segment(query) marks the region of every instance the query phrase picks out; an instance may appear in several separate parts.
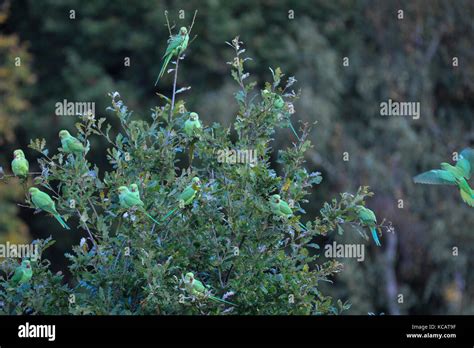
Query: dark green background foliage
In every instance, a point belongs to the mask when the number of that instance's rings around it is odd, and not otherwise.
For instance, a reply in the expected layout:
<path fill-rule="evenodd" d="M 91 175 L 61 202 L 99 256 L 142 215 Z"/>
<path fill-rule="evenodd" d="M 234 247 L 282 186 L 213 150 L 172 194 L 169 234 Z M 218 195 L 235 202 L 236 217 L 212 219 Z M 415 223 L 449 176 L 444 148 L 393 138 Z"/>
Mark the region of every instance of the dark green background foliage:
<path fill-rule="evenodd" d="M 77 245 L 86 232 L 84 224 L 71 233 L 60 230 L 45 214 L 33 215 L 31 209 L 11 207 L 22 198 L 19 185 L 0 185 L 0 232 L 4 241 L 16 233 L 24 238 L 25 227 L 18 217 L 28 224 L 31 239 L 53 237 L 57 242 L 43 251 L 51 263 L 47 271 L 45 259 L 33 279 L 34 288 L 22 288 L 29 298 L 35 298 L 34 289 L 54 288 L 57 311 L 76 313 L 219 313 L 225 307 L 204 303 L 176 303 L 182 271 L 193 270 L 221 296 L 229 290 L 240 307 L 232 313 L 335 313 L 340 311 L 334 297 L 353 304 L 347 313 L 474 314 L 473 266 L 474 242 L 472 209 L 462 203 L 454 188 L 414 185 L 410 177 L 451 158 L 453 152 L 474 144 L 474 58 L 473 3 L 468 1 L 319 1 L 147 1 L 15 1 L 11 4 L 6 21 L 2 21 L 1 52 L 0 165 L 8 169 L 12 151 L 22 146 L 36 172 L 41 154 L 27 147 L 31 139 L 44 138 L 51 157 L 57 154 L 59 128 L 75 129 L 74 123 L 83 122 L 82 137 L 89 138 L 92 149 L 87 156 L 88 170 L 101 169 L 79 182 L 72 168 L 52 174 L 53 189 L 69 188 L 62 195 L 81 194 L 80 211 L 87 211 L 90 225 L 105 247 L 85 255 Z M 312 221 L 326 214 L 333 223 L 356 198 L 339 192 L 356 192 L 361 185 L 376 193 L 367 203 L 381 220 L 391 221 L 396 232 L 382 234 L 382 249 L 367 243 L 365 263 L 342 259 L 343 267 L 314 257 L 314 248 L 284 248 L 290 259 L 275 251 L 260 260 L 226 257 L 245 232 L 253 237 L 245 239 L 240 252 L 257 258 L 259 242 L 271 246 L 280 225 L 271 219 L 264 200 L 286 183 L 278 177 L 304 181 L 306 175 L 319 171 L 324 179 L 319 185 L 304 188 L 310 195 L 290 190 L 285 193 L 306 211 L 301 221 Z M 186 142 L 178 130 L 186 115 L 178 113 L 169 121 L 157 107 L 166 104 L 155 92 L 170 96 L 172 75 L 164 76 L 157 88 L 153 88 L 168 35 L 164 11 L 177 26 L 190 25 L 195 8 L 199 11 L 191 36 L 197 35 L 180 66 L 179 87 L 193 87 L 178 96 L 185 109 L 198 112 L 207 129 L 197 147 L 198 155 L 193 170 L 203 178 L 205 188 L 197 204 L 169 223 L 167 239 L 160 241 L 147 220 L 123 221 L 120 227 L 107 211 L 117 212 L 117 198 L 110 189 L 139 178 L 150 213 L 161 216 L 170 208 L 175 196 L 191 179 L 180 171 L 188 166 Z M 314 146 L 293 147 L 294 137 L 285 124 L 273 126 L 271 119 L 259 121 L 270 124 L 261 134 L 239 134 L 236 116 L 246 112 L 234 97 L 239 88 L 229 73 L 234 52 L 225 43 L 238 35 L 245 44 L 250 81 L 257 83 L 255 94 L 274 78 L 269 68 L 282 67 L 284 85 L 290 75 L 299 80 L 290 88 L 301 89 L 295 104 L 294 124 L 316 122 L 308 136 Z M 216 164 L 215 145 L 267 149 L 256 167 Z M 388 99 L 421 102 L 421 119 L 379 116 L 379 104 Z M 54 115 L 55 104 L 63 100 L 96 102 L 96 121 Z M 330 233 L 316 238 L 320 246 L 334 241 L 357 242 L 363 241 L 352 225 L 344 224 L 344 234 Z M 112 91 L 117 91 L 132 114 L 106 111 Z M 318 306 L 309 306 L 311 294 L 300 291 L 302 280 L 311 289 L 318 283 Z M 101 134 L 86 134 L 104 117 L 103 132 L 110 123 L 110 143 Z M 131 151 L 132 163 L 125 162 L 111 150 L 116 146 Z M 53 312 L 51 303 L 22 304 L 39 312 Z M 322 204 L 335 198 L 344 203 L 334 213 Z M 80 222 L 64 201 L 57 205 L 71 216 L 71 226 Z M 74 291 L 78 305 L 70 308 L 64 298 Z M 287 304 L 288 293 L 298 294 L 298 306 Z M 131 252 L 130 259 L 117 254 L 129 243 Z M 233 216 L 235 229 L 228 229 L 223 217 Z M 91 210 L 87 197 L 97 204 L 99 220 Z M 12 58 L 22 56 L 22 69 L 15 68 Z M 233 264 L 229 282 L 221 282 Z M 348 67 L 342 66 L 343 56 L 351 59 Z M 69 19 L 69 10 L 76 10 L 76 20 Z M 399 8 L 405 12 L 402 21 L 396 17 Z M 459 57 L 459 67 L 453 67 L 452 57 Z M 124 57 L 130 57 L 131 66 L 124 66 Z M 343 152 L 349 152 L 350 161 L 343 161 Z M 459 247 L 459 256 L 453 256 L 453 247 Z M 397 303 L 397 294 L 403 294 L 403 303 Z M 304 274 L 308 262 L 312 276 Z M 101 190 L 110 201 L 100 200 Z M 320 283 L 329 276 L 334 283 Z M 287 18 L 290 10 L 294 10 L 294 19 Z M 168 142 L 172 129 L 177 135 Z M 53 285 L 67 282 L 63 289 Z M 186 18 L 178 18 L 182 8 Z M 316 264 L 326 265 L 316 272 Z"/>

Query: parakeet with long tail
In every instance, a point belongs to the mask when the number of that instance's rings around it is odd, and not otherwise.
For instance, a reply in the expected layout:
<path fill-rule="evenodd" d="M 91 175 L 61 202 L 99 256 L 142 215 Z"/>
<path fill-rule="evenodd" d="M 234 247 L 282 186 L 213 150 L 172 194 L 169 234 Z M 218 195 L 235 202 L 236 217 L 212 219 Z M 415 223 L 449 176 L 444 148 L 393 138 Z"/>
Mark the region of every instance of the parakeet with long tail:
<path fill-rule="evenodd" d="M 288 219 L 292 217 L 293 216 L 293 212 L 291 208 L 287 202 L 281 199 L 281 195 L 275 194 L 270 197 L 270 206 L 272 213 L 278 216 L 287 218 Z M 304 230 L 302 231 L 307 231 L 307 229 L 305 225 L 298 221 L 298 225 Z"/>
<path fill-rule="evenodd" d="M 441 163 L 441 169 L 431 170 L 418 175 L 413 178 L 414 182 L 417 183 L 439 185 L 454 185 L 458 187 L 462 200 L 471 207 L 474 207 L 474 190 L 469 185 L 467 181 L 471 178 L 474 170 L 474 149 L 468 148 L 462 150 L 458 157 L 458 160 L 455 166 L 445 162 Z"/>
<path fill-rule="evenodd" d="M 86 151 L 83 145 L 78 139 L 74 137 L 66 130 L 62 130 L 59 132 L 59 136 L 61 140 L 61 144 L 63 149 L 66 153 L 72 153 L 78 155 L 82 154 Z"/>
<path fill-rule="evenodd" d="M 377 222 L 376 219 L 375 213 L 371 210 L 361 205 L 357 205 L 356 208 L 357 217 L 358 217 L 361 223 L 369 228 L 372 234 L 374 241 L 377 246 L 381 246 L 380 240 L 379 240 L 376 227 Z"/>
<path fill-rule="evenodd" d="M 27 282 L 32 278 L 33 272 L 30 261 L 28 260 L 23 260 L 21 264 L 15 270 L 14 274 L 10 280 L 13 286 L 16 286 Z"/>
<path fill-rule="evenodd" d="M 179 33 L 170 37 L 168 41 L 168 45 L 165 53 L 163 56 L 163 64 L 161 70 L 155 83 L 155 87 L 157 85 L 159 80 L 163 75 L 166 70 L 167 66 L 173 57 L 178 56 L 183 53 L 186 49 L 188 45 L 189 39 L 188 31 L 186 27 L 181 27 Z"/>
<path fill-rule="evenodd" d="M 160 223 L 156 220 L 149 214 L 145 211 L 144 207 L 144 203 L 136 194 L 132 192 L 125 186 L 120 186 L 118 189 L 120 206 L 125 209 L 136 208 L 142 212 L 155 223 L 158 224 Z"/>
<path fill-rule="evenodd" d="M 16 149 L 13 154 L 14 158 L 12 162 L 11 163 L 12 170 L 15 176 L 16 176 L 22 179 L 26 179 L 28 175 L 29 171 L 29 163 L 25 156 L 23 151 L 20 149 Z"/>
<path fill-rule="evenodd" d="M 41 191 L 38 188 L 32 187 L 29 190 L 29 192 L 31 197 L 31 201 L 36 209 L 40 209 L 53 215 L 53 216 L 61 225 L 64 229 L 70 230 L 70 228 L 63 219 L 60 214 L 56 211 L 55 203 L 50 196 L 46 193 Z"/>
<path fill-rule="evenodd" d="M 161 221 L 163 221 L 176 211 L 180 206 L 184 207 L 185 206 L 191 204 L 200 190 L 201 188 L 201 182 L 199 178 L 197 177 L 193 177 L 191 184 L 186 187 L 178 197 L 178 199 L 179 205 L 164 216 Z"/>
<path fill-rule="evenodd" d="M 263 91 L 262 89 L 262 94 L 263 98 L 269 100 L 272 104 L 273 108 L 278 111 L 279 111 L 284 107 L 285 103 L 282 97 L 279 95 L 275 93 L 271 92 L 266 89 L 264 89 Z M 290 128 L 298 140 L 301 140 L 292 124 L 291 120 L 288 117 L 288 123 L 290 127 Z"/>
<path fill-rule="evenodd" d="M 205 285 L 200 281 L 195 278 L 193 272 L 189 272 L 185 274 L 184 280 L 185 286 L 188 293 L 200 299 L 204 299 L 208 298 L 216 302 L 224 303 L 229 305 L 236 306 L 236 304 L 219 298 L 211 295 L 207 294 L 207 289 Z"/>

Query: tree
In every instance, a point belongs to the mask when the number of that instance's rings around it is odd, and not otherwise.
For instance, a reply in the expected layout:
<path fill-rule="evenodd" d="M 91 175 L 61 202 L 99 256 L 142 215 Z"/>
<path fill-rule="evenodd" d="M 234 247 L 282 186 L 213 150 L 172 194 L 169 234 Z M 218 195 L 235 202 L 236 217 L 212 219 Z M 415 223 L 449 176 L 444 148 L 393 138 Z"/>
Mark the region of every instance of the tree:
<path fill-rule="evenodd" d="M 365 188 L 360 188 L 356 195 L 346 193 L 324 205 L 318 218 L 303 224 L 299 214 L 277 215 L 269 203 L 270 197 L 277 193 L 288 202 L 294 213 L 304 213 L 303 205 L 311 187 L 320 183 L 322 178 L 319 172 L 310 173 L 303 167 L 305 153 L 313 145 L 307 140 L 310 129 L 305 125 L 299 142 L 279 152 L 281 175 L 270 167 L 272 137 L 276 128 L 288 126 L 297 94 L 290 89 L 296 80 L 291 76 L 285 82 L 280 68 L 272 70 L 273 80 L 264 84 L 264 90 L 256 91 L 256 83 L 245 70 L 244 50 L 238 37 L 228 44 L 236 51 L 231 63 L 232 76 L 240 88 L 234 95 L 239 109 L 232 127 L 236 134 L 234 142 L 232 129 L 214 123 L 193 134 L 183 132 L 183 126 L 190 114 L 184 98 L 179 98 L 186 90 L 173 88 L 172 98 L 161 95 L 164 105 L 153 108 L 150 120 L 136 120 L 118 92 L 111 93 L 111 110 L 121 129 L 114 131 L 106 118 L 96 119 L 94 114 L 86 114 L 76 125 L 78 139 L 86 149 L 85 154 L 70 154 L 62 147 L 55 155 L 43 139 L 32 140 L 30 147 L 38 152 L 42 174 L 34 179 L 35 185 L 53 194 L 58 211 L 69 224 L 87 231 L 88 239 L 73 247 L 67 256 L 74 283 L 70 286 L 62 283 L 62 274 L 53 275 L 48 269 L 48 261 L 41 257 L 33 266 L 34 275 L 31 281 L 15 288 L 4 277 L 0 297 L 5 304 L 3 313 L 148 314 L 337 314 L 351 307 L 319 291 L 320 284 L 341 271 L 343 265 L 334 259 L 321 263 L 315 238 L 334 232 L 344 233 L 343 225 L 359 223 L 355 217 L 356 205 L 372 194 Z M 147 217 L 141 209 L 125 208 L 120 204 L 117 188 L 137 184 L 146 212 L 159 221 L 158 225 Z M 88 159 L 95 150 L 89 146 L 94 136 L 102 137 L 110 144 L 105 154 L 113 169 L 104 173 Z M 236 163 L 229 156 L 219 157 L 217 150 L 255 150 L 256 161 Z M 176 198 L 196 175 L 202 183 L 194 200 L 185 205 Z M 189 272 L 209 286 L 202 297 L 186 289 L 184 275 Z M 48 239 L 37 241 L 42 252 L 55 243 Z M 210 301 L 209 294 L 236 304 L 230 305 Z M 177 175 L 178 164 L 184 170 Z M 12 269 L 7 263 L 3 269 Z M 166 214 L 174 208 L 176 213 Z"/>

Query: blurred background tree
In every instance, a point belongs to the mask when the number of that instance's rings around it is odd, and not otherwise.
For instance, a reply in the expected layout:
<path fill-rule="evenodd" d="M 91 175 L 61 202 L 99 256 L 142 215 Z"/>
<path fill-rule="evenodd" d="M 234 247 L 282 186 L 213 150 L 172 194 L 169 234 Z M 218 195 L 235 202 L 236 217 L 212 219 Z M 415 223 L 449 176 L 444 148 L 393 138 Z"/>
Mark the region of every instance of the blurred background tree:
<path fill-rule="evenodd" d="M 0 149 L 0 164 L 3 168 L 0 173 L 9 170 L 9 163 L 12 159 L 11 151 L 3 151 L 15 143 L 16 139 L 14 130 L 18 124 L 22 114 L 28 110 L 30 106 L 24 88 L 35 80 L 30 68 L 31 57 L 25 44 L 20 42 L 18 35 L 14 34 L 6 35 L 0 34 Z M 23 198 L 23 190 L 16 179 L 10 179 L 13 185 L 0 180 L 0 243 L 25 243 L 30 239 L 27 223 L 18 217 L 19 209 L 15 203 Z M 9 3 L 5 2 L 0 7 L 0 26 L 4 25 L 9 15 Z"/>
<path fill-rule="evenodd" d="M 171 90 L 171 76 L 164 76 L 157 89 L 153 87 L 168 34 L 164 14 L 165 9 L 176 26 L 189 25 L 195 8 L 200 12 L 192 33 L 198 36 L 187 51 L 188 57 L 181 71 L 180 86 L 192 85 L 194 90 L 186 108 L 197 111 L 207 125 L 217 120 L 228 126 L 237 111 L 230 106 L 235 88 L 227 77 L 229 54 L 224 43 L 239 34 L 254 59 L 248 66 L 257 80 L 266 80 L 270 75 L 268 68 L 277 66 L 294 73 L 303 92 L 296 106 L 298 118 L 305 122 L 318 122 L 312 133 L 312 141 L 316 146 L 307 156 L 308 171 L 321 170 L 326 181 L 318 187 L 306 209 L 314 217 L 324 201 L 340 192 L 353 191 L 360 185 L 370 185 L 376 196 L 368 203 L 381 219 L 385 217 L 392 222 L 396 232 L 384 235 L 382 249 L 371 248 L 364 263 L 346 262 L 346 270 L 337 279 L 337 296 L 353 302 L 351 313 L 383 312 L 393 314 L 474 314 L 474 275 L 468 271 L 473 267 L 474 242 L 472 209 L 462 203 L 457 192 L 453 188 L 417 186 L 412 183 L 412 176 L 451 158 L 453 152 L 474 144 L 474 94 L 473 3 L 469 1 L 322 1 L 314 2 L 282 0 L 240 1 L 209 0 L 201 1 L 96 1 L 16 0 L 11 6 L 10 16 L 2 26 L 2 62 L 11 73 L 24 76 L 1 80 L 2 95 L 29 100 L 0 106 L 0 134 L 9 135 L 8 142 L 2 144 L 1 166 L 8 167 L 13 148 L 26 146 L 30 138 L 45 137 L 48 143 L 58 142 L 56 129 L 73 127 L 75 118 L 54 116 L 55 103 L 63 101 L 94 101 L 99 118 L 108 104 L 106 91 L 119 90 L 138 115 L 145 115 L 157 102 L 155 92 Z M 82 236 L 62 234 L 43 217 L 33 217 L 23 210 L 21 216 L 36 237 L 54 236 L 59 241 L 49 252 L 54 266 L 63 269 L 65 251 Z M 421 102 L 421 119 L 380 116 L 380 103 L 388 99 Z M 16 70 L 8 58 L 14 49 L 26 45 L 33 58 L 30 72 L 25 64 Z M 0 205 L 10 218 L 18 213 L 12 202 L 13 196 L 1 190 Z M 280 130 L 276 139 L 282 148 L 294 139 L 291 131 Z M 15 139 L 2 121 L 6 115 L 9 121 L 16 120 Z M 7 50 L 4 43 L 11 37 L 19 37 L 20 41 L 11 40 Z M 349 152 L 349 161 L 343 161 L 343 152 Z M 343 58 L 348 57 L 349 65 L 343 66 Z M 36 75 L 35 85 L 24 83 L 33 79 Z M 453 256 L 454 247 L 459 248 L 459 255 Z M 4 83 L 11 85 L 4 93 Z M 7 105 L 24 105 L 15 109 Z M 348 233 L 342 239 L 349 242 Z M 99 148 L 105 144 L 91 144 Z"/>

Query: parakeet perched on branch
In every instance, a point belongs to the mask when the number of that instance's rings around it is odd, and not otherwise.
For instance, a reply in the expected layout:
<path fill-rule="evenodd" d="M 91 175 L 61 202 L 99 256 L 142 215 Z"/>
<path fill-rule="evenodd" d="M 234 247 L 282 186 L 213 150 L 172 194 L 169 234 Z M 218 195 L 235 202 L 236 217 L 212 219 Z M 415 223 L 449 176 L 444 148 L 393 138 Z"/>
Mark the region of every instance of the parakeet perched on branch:
<path fill-rule="evenodd" d="M 266 89 L 264 89 L 263 91 L 262 89 L 262 94 L 263 98 L 269 100 L 272 104 L 273 108 L 278 111 L 282 109 L 284 107 L 285 103 L 282 97 L 281 96 Z M 288 119 L 288 123 L 292 131 L 298 140 L 300 140 L 300 139 L 289 118 Z"/>
<path fill-rule="evenodd" d="M 371 210 L 359 204 L 356 208 L 357 217 L 358 217 L 361 223 L 369 228 L 372 234 L 374 241 L 377 246 L 381 246 L 380 240 L 379 240 L 376 227 L 377 222 L 376 219 L 375 213 Z"/>
<path fill-rule="evenodd" d="M 184 133 L 190 137 L 194 137 L 197 136 L 197 130 L 202 128 L 201 122 L 200 122 L 198 114 L 195 112 L 191 112 L 189 116 L 189 119 L 185 121 L 184 126 Z"/>
<path fill-rule="evenodd" d="M 46 193 L 41 191 L 38 188 L 32 187 L 28 190 L 31 196 L 31 200 L 34 206 L 35 207 L 51 214 L 52 214 L 55 219 L 60 223 L 62 227 L 68 230 L 70 229 L 59 213 L 56 211 L 55 203 L 50 196 Z"/>
<path fill-rule="evenodd" d="M 161 70 L 155 83 L 155 87 L 160 79 L 166 71 L 167 64 L 168 65 L 172 58 L 181 54 L 185 51 L 188 45 L 189 39 L 188 31 L 186 27 L 181 27 L 179 33 L 170 37 L 168 41 L 168 45 L 165 53 L 163 56 L 163 64 Z"/>
<path fill-rule="evenodd" d="M 14 158 L 12 162 L 11 163 L 13 173 L 18 177 L 24 179 L 28 176 L 29 170 L 29 163 L 25 157 L 24 152 L 20 149 L 16 149 L 13 154 Z"/>
<path fill-rule="evenodd" d="M 186 187 L 178 197 L 179 207 L 175 208 L 165 215 L 161 221 L 163 221 L 172 214 L 181 206 L 183 207 L 192 203 L 200 189 L 201 189 L 201 182 L 199 178 L 197 177 L 193 177 L 191 184 Z"/>
<path fill-rule="evenodd" d="M 272 213 L 278 216 L 287 218 L 288 219 L 292 217 L 293 216 L 293 212 L 291 208 L 287 202 L 281 199 L 280 195 L 276 194 L 275 194 L 270 197 L 270 206 Z M 307 230 L 306 226 L 305 226 L 300 222 L 298 222 L 299 226 L 305 231 Z"/>
<path fill-rule="evenodd" d="M 186 135 L 191 138 L 189 149 L 189 165 L 191 166 L 193 161 L 195 144 L 198 140 L 199 136 L 199 132 L 202 127 L 198 114 L 194 112 L 190 112 L 189 119 L 185 121 L 183 129 Z"/>
<path fill-rule="evenodd" d="M 141 199 L 139 189 L 137 184 L 131 184 L 130 187 L 131 194 L 132 193 L 139 199 Z"/>
<path fill-rule="evenodd" d="M 132 192 L 125 186 L 120 186 L 118 189 L 120 206 L 125 209 L 136 208 L 142 212 L 155 223 L 158 224 L 160 223 L 156 220 L 149 214 L 145 211 L 144 207 L 144 203 L 136 194 Z"/>
<path fill-rule="evenodd" d="M 85 149 L 82 143 L 76 138 L 70 135 L 70 133 L 66 130 L 61 130 L 59 133 L 59 137 L 60 137 L 63 150 L 67 153 L 71 153 L 80 155 L 84 153 Z"/>
<path fill-rule="evenodd" d="M 200 299 L 204 299 L 208 298 L 216 302 L 224 303 L 229 305 L 236 306 L 234 303 L 218 298 L 207 293 L 208 292 L 206 286 L 200 281 L 195 278 L 193 272 L 187 272 L 184 278 L 185 286 L 188 293 Z"/>
<path fill-rule="evenodd" d="M 458 161 L 455 166 L 445 162 L 441 163 L 441 170 L 431 170 L 418 175 L 413 178 L 415 183 L 442 185 L 455 185 L 459 188 L 462 200 L 471 207 L 474 207 L 474 192 L 467 182 L 471 177 L 474 170 L 474 149 L 466 148 L 459 155 Z"/>
<path fill-rule="evenodd" d="M 28 260 L 23 260 L 21 264 L 16 269 L 11 279 L 12 286 L 16 286 L 27 282 L 32 278 L 33 272 L 30 261 Z"/>

